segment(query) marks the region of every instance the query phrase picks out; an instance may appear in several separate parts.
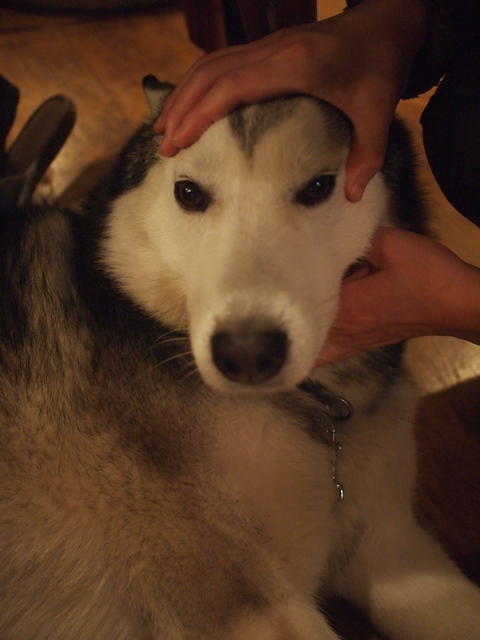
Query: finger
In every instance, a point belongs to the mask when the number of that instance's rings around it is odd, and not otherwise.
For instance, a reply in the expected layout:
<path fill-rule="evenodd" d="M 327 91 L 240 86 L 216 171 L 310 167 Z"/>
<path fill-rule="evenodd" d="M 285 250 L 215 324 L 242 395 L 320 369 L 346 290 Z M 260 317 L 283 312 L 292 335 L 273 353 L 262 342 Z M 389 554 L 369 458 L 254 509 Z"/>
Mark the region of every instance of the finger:
<path fill-rule="evenodd" d="M 168 99 L 165 106 L 168 111 L 177 98 L 178 94 L 182 91 L 184 86 L 189 84 L 192 78 L 200 73 L 203 69 L 207 68 L 220 71 L 232 63 L 234 67 L 240 64 L 245 64 L 248 60 L 248 55 L 254 55 L 260 49 L 269 44 L 274 39 L 272 35 L 250 43 L 226 47 L 204 55 L 197 59 L 184 75 L 178 84 L 175 90 Z M 239 63 L 235 64 L 237 58 Z M 227 61 L 227 65 L 223 64 Z"/>
<path fill-rule="evenodd" d="M 243 57 L 226 55 L 215 61 L 215 66 L 203 67 L 199 72 L 192 76 L 190 80 L 177 94 L 176 101 L 171 103 L 170 109 L 164 111 L 161 121 L 154 126 L 156 133 L 164 132 L 164 138 L 160 150 L 163 155 L 173 155 L 178 149 L 191 144 L 198 139 L 208 126 L 240 104 L 250 101 L 254 101 L 257 94 L 256 90 L 258 79 L 253 77 L 250 68 L 251 63 Z M 182 128 L 182 133 L 178 140 L 172 141 Z M 185 142 L 181 140 L 186 133 Z"/>
<path fill-rule="evenodd" d="M 283 57 L 289 41 L 298 37 L 297 31 L 282 30 L 253 43 L 227 49 L 215 56 L 207 58 L 191 71 L 178 89 L 173 93 L 155 130 L 159 132 L 165 131 L 166 138 L 161 149 L 162 153 L 174 153 L 178 149 L 194 142 L 210 124 L 240 104 L 249 103 L 283 92 L 302 89 L 299 80 L 303 75 L 297 71 L 289 74 L 285 67 Z M 182 129 L 181 135 L 177 137 L 178 129 Z M 188 117 L 189 123 L 182 128 Z M 212 91 L 209 100 L 205 97 Z M 185 142 L 181 141 L 185 134 Z"/>
<path fill-rule="evenodd" d="M 276 42 L 280 39 L 280 34 L 276 33 L 249 44 L 230 47 L 205 55 L 198 59 L 185 75 L 165 103 L 162 115 L 154 126 L 156 133 L 162 133 L 168 121 L 172 129 L 176 128 L 186 114 L 201 98 L 216 81 L 225 73 L 231 72 L 258 60 L 268 54 L 271 48 L 276 46 Z"/>
<path fill-rule="evenodd" d="M 391 122 L 394 116 L 396 105 L 396 100 L 379 96 L 377 100 L 371 97 L 375 95 L 374 87 L 370 92 L 363 91 L 363 95 L 356 96 L 345 112 L 351 118 L 354 129 L 350 151 L 346 165 L 346 173 L 345 192 L 347 199 L 355 203 L 360 200 L 366 187 L 370 181 L 382 167 L 384 162 Z"/>
<path fill-rule="evenodd" d="M 297 69 L 298 61 L 294 59 L 286 63 L 282 58 L 278 59 L 274 53 L 248 65 L 221 75 L 196 104 L 191 105 L 188 111 L 183 117 L 182 123 L 177 126 L 168 121 L 166 127 L 166 135 L 161 148 L 162 153 L 167 153 L 173 149 L 183 148 L 195 142 L 206 129 L 214 122 L 239 105 L 254 103 L 273 96 L 302 91 L 302 76 Z"/>
<path fill-rule="evenodd" d="M 208 126 L 226 114 L 239 105 L 255 103 L 269 97 L 299 90 L 295 75 L 293 78 L 276 72 L 275 66 L 267 59 L 236 71 L 223 75 L 209 90 L 197 104 L 193 106 L 183 120 L 182 124 L 172 135 L 172 144 L 182 148 L 194 142 Z"/>
<path fill-rule="evenodd" d="M 166 120 L 165 135 L 160 148 L 161 153 L 166 155 L 175 150 L 188 146 L 200 138 L 203 132 L 214 122 L 244 101 L 249 99 L 250 94 L 242 95 L 239 89 L 239 83 L 236 79 L 236 72 L 231 72 L 222 76 L 211 85 L 202 87 L 202 92 L 198 91 L 193 87 L 177 109 L 172 111 Z"/>
<path fill-rule="evenodd" d="M 410 245 L 415 238 L 415 251 L 418 251 L 417 245 L 418 241 L 422 237 L 412 232 L 401 229 L 388 227 L 380 227 L 375 233 L 371 241 L 370 247 L 365 259 L 375 267 L 377 274 L 381 271 L 389 268 L 393 260 L 395 260 L 399 253 L 402 255 L 408 255 L 407 251 L 411 252 Z M 418 253 L 414 254 L 418 257 Z"/>
<path fill-rule="evenodd" d="M 221 59 L 231 57 L 231 55 L 241 47 L 229 47 L 201 56 L 188 70 L 183 76 L 173 91 L 167 99 L 160 117 L 154 125 L 156 132 L 161 134 L 160 125 L 165 122 L 171 112 L 177 110 L 182 111 L 180 106 L 184 99 L 188 97 L 189 92 L 183 90 L 187 87 L 192 93 L 195 86 L 195 79 L 199 78 L 198 84 L 200 88 L 204 82 L 207 89 L 210 83 L 207 78 L 210 74 L 212 83 L 216 78 L 216 74 L 221 73 L 221 66 L 217 65 Z"/>
<path fill-rule="evenodd" d="M 172 155 L 181 148 L 187 147 L 198 139 L 210 125 L 248 98 L 249 97 L 238 93 L 234 75 L 230 74 L 221 78 L 200 97 L 197 102 L 191 105 L 187 103 L 184 110 L 172 113 L 166 123 L 165 134 L 159 151 L 164 155 Z"/>
<path fill-rule="evenodd" d="M 236 62 L 229 50 L 223 50 L 216 56 L 204 56 L 190 69 L 167 99 L 161 114 L 153 126 L 155 133 L 159 134 L 166 133 L 168 129 L 171 135 L 179 127 L 185 116 L 194 105 L 198 103 L 220 76 L 230 68 L 234 70 L 240 61 Z"/>

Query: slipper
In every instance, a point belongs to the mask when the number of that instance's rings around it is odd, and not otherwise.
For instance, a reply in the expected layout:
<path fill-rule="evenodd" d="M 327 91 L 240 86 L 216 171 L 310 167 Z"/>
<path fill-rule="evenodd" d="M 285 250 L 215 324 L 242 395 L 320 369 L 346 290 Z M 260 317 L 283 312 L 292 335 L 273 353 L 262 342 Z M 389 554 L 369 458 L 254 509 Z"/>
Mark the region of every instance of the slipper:
<path fill-rule="evenodd" d="M 24 206 L 29 203 L 36 187 L 41 178 L 66 141 L 75 123 L 76 111 L 73 102 L 67 97 L 60 95 L 56 95 L 44 101 L 31 116 L 8 151 L 6 161 L 6 174 L 0 178 L 0 188 L 19 206 Z"/>
<path fill-rule="evenodd" d="M 7 79 L 0 75 L 0 161 L 0 176 L 4 175 L 6 170 L 7 155 L 5 149 L 5 143 L 8 135 L 15 121 L 20 95 L 18 88 L 11 84 Z"/>

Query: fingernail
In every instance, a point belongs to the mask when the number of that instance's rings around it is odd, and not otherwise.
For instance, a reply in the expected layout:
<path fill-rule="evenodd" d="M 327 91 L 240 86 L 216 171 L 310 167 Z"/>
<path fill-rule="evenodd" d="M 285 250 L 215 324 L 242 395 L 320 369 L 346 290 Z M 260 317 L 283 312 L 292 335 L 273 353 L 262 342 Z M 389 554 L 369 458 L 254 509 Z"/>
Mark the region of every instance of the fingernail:
<path fill-rule="evenodd" d="M 182 124 L 177 130 L 175 130 L 171 135 L 171 140 L 172 144 L 178 148 L 182 148 L 182 137 L 184 133 L 185 129 Z"/>
<path fill-rule="evenodd" d="M 161 142 L 159 150 L 162 155 L 168 155 L 168 150 L 169 142 L 166 136 L 164 136 Z"/>
<path fill-rule="evenodd" d="M 159 149 L 160 154 L 166 157 L 168 157 L 172 154 L 169 153 L 168 147 L 163 141 Z"/>
<path fill-rule="evenodd" d="M 154 132 L 157 134 L 163 133 L 164 129 L 165 120 L 162 114 L 155 122 L 154 121 L 153 128 Z"/>
<path fill-rule="evenodd" d="M 161 155 L 168 157 L 172 157 L 178 153 L 179 149 L 168 137 L 168 139 L 164 138 L 161 143 L 159 150 Z"/>

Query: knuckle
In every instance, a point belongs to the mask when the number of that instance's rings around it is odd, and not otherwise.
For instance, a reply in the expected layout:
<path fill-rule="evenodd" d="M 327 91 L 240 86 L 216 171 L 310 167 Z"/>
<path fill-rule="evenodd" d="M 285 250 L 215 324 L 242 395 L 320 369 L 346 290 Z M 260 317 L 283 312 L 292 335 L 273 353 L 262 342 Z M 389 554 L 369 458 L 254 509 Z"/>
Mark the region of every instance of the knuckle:
<path fill-rule="evenodd" d="M 319 90 L 319 80 L 325 86 L 330 82 L 324 61 L 325 57 L 322 53 L 325 49 L 324 35 L 308 30 L 286 30 L 281 45 L 274 54 L 274 58 L 277 63 L 283 64 L 294 70 L 297 84 L 305 93 L 316 95 Z"/>
<path fill-rule="evenodd" d="M 217 84 L 216 88 L 218 92 L 229 96 L 232 100 L 241 95 L 241 91 L 240 89 L 242 81 L 241 73 L 234 71 L 223 74 L 217 81 L 216 85 Z"/>
<path fill-rule="evenodd" d="M 313 44 L 311 41 L 311 35 L 307 33 L 300 37 L 296 35 L 287 42 L 280 53 L 280 57 L 296 62 L 299 64 L 304 65 L 311 59 L 313 51 Z"/>

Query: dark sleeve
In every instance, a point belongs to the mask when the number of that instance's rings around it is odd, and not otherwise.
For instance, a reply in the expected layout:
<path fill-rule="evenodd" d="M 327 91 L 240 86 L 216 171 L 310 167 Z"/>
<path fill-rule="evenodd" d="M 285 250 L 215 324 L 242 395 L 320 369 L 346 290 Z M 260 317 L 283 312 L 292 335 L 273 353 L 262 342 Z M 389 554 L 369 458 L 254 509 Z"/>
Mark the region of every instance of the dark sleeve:
<path fill-rule="evenodd" d="M 424 43 L 413 64 L 409 83 L 403 98 L 408 100 L 437 86 L 421 117 L 425 152 L 435 178 L 445 196 L 457 210 L 480 227 L 480 0 L 422 0 L 426 7 L 426 35 Z M 347 8 L 357 5 L 363 0 L 347 0 Z"/>
<path fill-rule="evenodd" d="M 461 23 L 468 22 L 468 5 L 476 4 L 478 0 L 421 0 L 426 7 L 426 38 L 421 50 L 415 58 L 411 72 L 409 84 L 403 97 L 405 99 L 415 97 L 437 85 L 448 69 L 452 59 L 452 55 L 458 35 L 462 32 Z M 347 9 L 361 4 L 364 0 L 346 0 Z M 463 6 L 460 12 L 466 16 L 459 15 L 457 9 Z"/>
<path fill-rule="evenodd" d="M 405 98 L 413 97 L 435 86 L 436 90 L 428 102 L 420 119 L 423 130 L 423 139 L 426 156 L 436 180 L 445 196 L 454 207 L 478 226 L 480 225 L 480 0 L 423 0 L 427 9 L 427 31 L 424 46 L 415 60 Z"/>
<path fill-rule="evenodd" d="M 455 68 L 459 53 L 467 47 L 471 46 L 472 42 L 478 35 L 480 13 L 478 0 L 421 0 L 426 7 L 426 35 L 424 44 L 414 62 L 411 72 L 409 85 L 403 97 L 408 98 L 414 97 L 438 85 L 443 76 Z"/>

